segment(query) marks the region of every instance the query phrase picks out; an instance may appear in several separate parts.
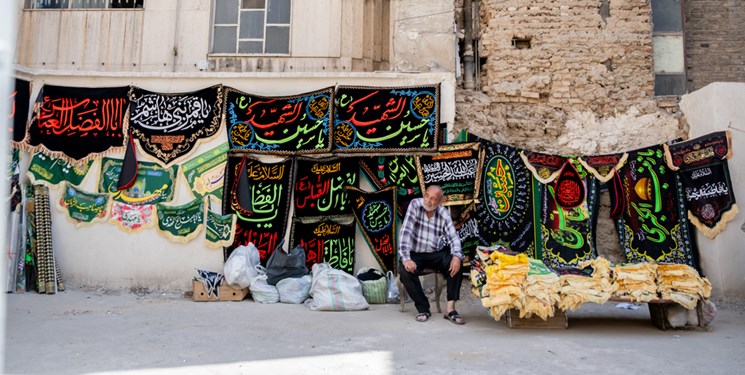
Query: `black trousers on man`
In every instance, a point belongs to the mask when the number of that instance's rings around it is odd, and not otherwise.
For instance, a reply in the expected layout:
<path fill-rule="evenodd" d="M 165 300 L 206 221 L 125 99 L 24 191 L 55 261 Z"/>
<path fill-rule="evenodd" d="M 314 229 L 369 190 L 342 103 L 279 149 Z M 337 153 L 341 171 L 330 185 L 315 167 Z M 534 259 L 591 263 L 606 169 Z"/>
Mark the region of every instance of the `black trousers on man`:
<path fill-rule="evenodd" d="M 408 294 L 414 300 L 416 309 L 420 313 L 430 312 L 430 306 L 429 301 L 424 293 L 419 278 L 422 270 L 429 269 L 434 270 L 441 273 L 445 276 L 447 284 L 447 301 L 459 299 L 462 277 L 461 269 L 455 276 L 451 277 L 449 269 L 452 256 L 448 248 L 432 253 L 410 253 L 411 260 L 416 264 L 416 270 L 413 272 L 408 272 L 401 263 L 399 266 L 399 273 L 400 279 Z"/>

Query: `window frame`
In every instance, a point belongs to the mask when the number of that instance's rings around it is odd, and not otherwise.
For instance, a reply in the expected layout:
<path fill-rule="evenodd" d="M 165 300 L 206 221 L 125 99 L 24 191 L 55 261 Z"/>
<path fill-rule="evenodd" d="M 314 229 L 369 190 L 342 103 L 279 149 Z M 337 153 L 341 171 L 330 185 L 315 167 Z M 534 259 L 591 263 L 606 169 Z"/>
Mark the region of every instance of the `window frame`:
<path fill-rule="evenodd" d="M 264 0 L 264 8 L 242 8 L 242 0 L 237 0 L 238 13 L 236 23 L 215 23 L 215 17 L 217 13 L 217 2 L 220 0 L 212 0 L 212 6 L 210 28 L 210 49 L 209 56 L 237 56 L 258 57 L 273 56 L 286 57 L 291 56 L 292 28 L 292 16 L 293 0 L 287 0 L 289 3 L 289 14 L 287 23 L 268 23 L 269 5 L 272 0 Z M 263 13 L 262 38 L 253 37 L 241 38 L 241 16 L 245 13 L 251 13 L 250 12 Z M 221 27 L 235 27 L 235 44 L 233 52 L 215 52 L 215 40 L 216 30 Z M 278 52 L 267 52 L 267 30 L 270 28 L 287 28 L 287 39 L 286 48 L 286 52 L 282 53 Z M 241 42 L 261 42 L 261 52 L 240 52 Z"/>
<path fill-rule="evenodd" d="M 654 7 L 653 3 L 657 0 L 650 0 L 650 12 L 651 18 L 650 22 L 651 30 L 651 34 L 653 45 L 653 52 L 652 59 L 653 61 L 652 72 L 655 79 L 654 86 L 654 97 L 678 97 L 687 93 L 688 89 L 687 62 L 686 53 L 686 44 L 685 31 L 686 27 L 685 12 L 685 0 L 680 0 L 680 19 L 681 17 L 680 31 L 654 31 Z M 655 57 L 655 52 L 658 47 L 655 42 L 656 37 L 673 36 L 680 37 L 681 45 L 682 72 L 656 72 L 657 59 Z M 683 88 L 681 93 L 657 93 L 658 88 L 657 81 L 658 77 L 682 77 Z"/>

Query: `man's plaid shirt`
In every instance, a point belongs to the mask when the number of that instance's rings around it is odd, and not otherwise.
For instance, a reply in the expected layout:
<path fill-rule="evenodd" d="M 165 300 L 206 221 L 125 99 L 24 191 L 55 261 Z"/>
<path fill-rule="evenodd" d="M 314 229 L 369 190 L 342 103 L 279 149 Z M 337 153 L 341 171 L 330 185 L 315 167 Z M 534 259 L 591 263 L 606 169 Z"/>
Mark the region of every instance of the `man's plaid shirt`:
<path fill-rule="evenodd" d="M 451 254 L 462 260 L 463 256 L 461 249 L 461 241 L 456 231 L 448 209 L 442 206 L 438 206 L 433 217 L 428 219 L 423 203 L 423 198 L 418 198 L 411 201 L 408 207 L 406 215 L 403 222 L 399 238 L 399 254 L 402 261 L 410 259 L 410 252 L 423 253 L 431 253 L 440 250 L 446 245 L 450 245 Z"/>

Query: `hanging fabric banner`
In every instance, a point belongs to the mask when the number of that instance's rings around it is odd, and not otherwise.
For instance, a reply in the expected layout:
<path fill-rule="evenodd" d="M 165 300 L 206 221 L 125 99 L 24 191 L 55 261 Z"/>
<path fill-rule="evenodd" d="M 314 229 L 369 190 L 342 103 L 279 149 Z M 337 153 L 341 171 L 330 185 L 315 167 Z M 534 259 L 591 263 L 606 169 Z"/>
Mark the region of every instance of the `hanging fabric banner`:
<path fill-rule="evenodd" d="M 34 151 L 46 150 L 47 154 L 79 163 L 117 151 L 123 151 L 125 136 L 125 121 L 129 103 L 127 97 L 128 87 L 98 88 L 79 88 L 45 85 L 40 93 L 34 108 L 34 116 L 30 122 L 24 142 Z"/>
<path fill-rule="evenodd" d="M 567 161 L 565 157 L 529 151 L 521 151 L 520 155 L 526 167 L 532 172 L 534 176 L 540 183 L 545 184 L 553 182 L 559 175 L 562 168 Z"/>
<path fill-rule="evenodd" d="M 417 170 L 421 190 L 426 192 L 426 188 L 432 185 L 437 185 L 443 190 L 445 197 L 444 206 L 468 204 L 479 196 L 481 175 L 483 167 L 483 151 L 480 151 L 479 143 L 463 143 L 459 144 L 449 144 L 440 146 L 435 156 L 424 155 L 416 157 Z"/>
<path fill-rule="evenodd" d="M 162 204 L 156 204 L 158 223 L 158 231 L 172 241 L 180 243 L 186 243 L 197 237 L 201 232 L 204 225 L 205 217 L 205 202 L 204 198 L 198 198 L 184 205 L 174 206 L 169 206 Z"/>
<path fill-rule="evenodd" d="M 538 185 L 531 172 L 525 165 L 517 149 L 503 144 L 488 142 L 483 144 L 485 155 L 484 170 L 482 176 L 482 183 L 481 202 L 477 205 L 476 214 L 479 225 L 479 236 L 490 245 L 500 244 L 515 252 L 524 253 L 532 257 L 536 257 L 536 248 L 540 243 L 540 225 L 536 222 L 539 215 L 538 210 L 540 206 Z"/>
<path fill-rule="evenodd" d="M 359 186 L 358 175 L 358 164 L 356 158 L 339 158 L 335 157 L 318 159 L 298 157 L 294 187 L 294 214 L 300 218 L 307 218 L 334 217 L 352 214 L 349 200 L 344 185 Z"/>
<path fill-rule="evenodd" d="M 53 188 L 64 182 L 68 182 L 70 185 L 79 186 L 83 181 L 88 172 L 93 161 L 89 160 L 83 164 L 74 164 L 59 158 L 52 157 L 36 151 L 33 156 L 26 174 L 33 184 L 41 184 Z"/>
<path fill-rule="evenodd" d="M 473 259 L 477 247 L 488 245 L 482 241 L 479 232 L 479 226 L 476 214 L 476 204 L 472 203 L 458 215 L 458 217 L 454 219 L 454 225 L 461 241 L 461 248 L 464 255 L 469 260 Z"/>
<path fill-rule="evenodd" d="M 223 85 L 216 85 L 198 91 L 187 93 L 167 94 L 151 92 L 134 86 L 129 93 L 131 104 L 129 121 L 130 133 L 138 142 L 141 151 L 155 159 L 164 166 L 168 166 L 190 154 L 200 141 L 205 141 L 213 137 L 219 129 L 222 116 Z"/>
<path fill-rule="evenodd" d="M 440 123 L 440 84 L 414 87 L 383 88 L 373 87 L 338 86 L 335 96 L 335 114 L 333 134 L 334 146 L 337 152 L 376 153 L 394 153 L 405 151 L 435 152 L 439 143 L 437 139 Z"/>
<path fill-rule="evenodd" d="M 397 211 L 400 218 L 404 217 L 410 201 L 418 197 L 422 196 L 416 164 L 414 156 L 375 156 L 373 157 L 363 157 L 359 158 L 359 164 L 371 184 L 378 190 L 391 186 L 395 186 L 397 195 Z"/>
<path fill-rule="evenodd" d="M 298 218 L 293 220 L 292 235 L 292 248 L 300 244 L 306 252 L 306 265 L 310 271 L 314 263 L 328 263 L 332 267 L 353 274 L 355 257 L 355 230 L 354 223 L 342 224 L 328 218 L 315 222 L 305 223 Z"/>
<path fill-rule="evenodd" d="M 123 163 L 122 159 L 103 158 L 98 185 L 98 193 L 110 193 L 114 201 L 135 205 L 146 205 L 166 202 L 170 202 L 173 198 L 178 166 L 176 165 L 169 168 L 161 168 L 157 163 L 141 162 L 137 163 L 138 169 L 135 182 L 130 188 L 123 190 L 117 190 L 117 186 Z"/>
<path fill-rule="evenodd" d="M 64 184 L 62 190 L 61 197 L 58 202 L 58 208 L 63 211 L 67 212 L 69 219 L 74 222 L 77 227 L 97 222 L 105 222 L 109 214 L 110 200 L 108 194 L 98 194 L 85 192 L 69 184 Z"/>
<path fill-rule="evenodd" d="M 664 146 L 668 166 L 673 170 L 677 171 L 682 180 L 685 192 L 685 200 L 689 219 L 701 232 L 709 238 L 713 238 L 726 228 L 727 222 L 735 218 L 738 212 L 729 171 L 727 159 L 731 157 L 731 135 L 729 131 L 722 131 L 708 134 L 688 141 Z"/>
<path fill-rule="evenodd" d="M 352 186 L 346 186 L 355 218 L 373 254 L 384 272 L 391 271 L 396 272 L 397 243 L 396 238 L 397 234 L 395 213 L 396 205 L 396 193 L 394 187 L 385 188 L 380 191 L 369 193 Z"/>
<path fill-rule="evenodd" d="M 687 218 L 681 179 L 667 167 L 664 157 L 664 149 L 662 144 L 630 152 L 626 165 L 618 171 L 622 181 L 624 199 L 626 205 L 621 216 L 616 221 L 616 228 L 620 236 L 621 246 L 629 263 L 651 262 L 685 264 L 698 269 L 694 242 L 691 237 L 690 224 Z"/>
<path fill-rule="evenodd" d="M 580 157 L 579 161 L 586 170 L 594 175 L 599 181 L 604 183 L 610 181 L 614 176 L 617 170 L 621 168 L 625 163 L 628 157 L 627 152 L 622 154 L 612 154 L 606 155 L 586 156 Z"/>
<path fill-rule="evenodd" d="M 542 260 L 548 267 L 555 268 L 577 267 L 581 262 L 593 259 L 597 257 L 595 242 L 595 230 L 599 192 L 597 188 L 597 180 L 591 177 L 579 162 L 574 162 L 570 159 L 562 170 L 558 178 L 549 184 L 541 185 L 541 225 L 542 245 L 537 254 L 537 258 Z"/>
<path fill-rule="evenodd" d="M 330 126 L 333 98 L 333 86 L 316 91 L 293 96 L 279 97 L 266 97 L 245 93 L 232 88 L 226 88 L 225 112 L 229 143 L 231 151 L 245 151 L 264 154 L 291 155 L 329 152 L 331 148 L 331 131 Z"/>
<path fill-rule="evenodd" d="M 113 201 L 109 218 L 109 222 L 116 224 L 122 230 L 128 233 L 136 233 L 148 228 L 152 228 L 156 222 L 155 206 L 151 204 L 134 205 Z"/>
<path fill-rule="evenodd" d="M 205 243 L 207 247 L 214 248 L 219 248 L 229 246 L 233 243 L 234 239 L 237 216 L 233 214 L 224 215 L 220 215 L 207 209 L 206 221 L 205 222 L 206 227 L 205 232 Z"/>
<path fill-rule="evenodd" d="M 9 118 L 13 120 L 11 143 L 14 147 L 19 147 L 25 138 L 30 106 L 29 107 L 31 88 L 31 83 L 28 81 L 15 78 L 15 88 L 11 96 L 11 108 Z"/>
<path fill-rule="evenodd" d="M 228 143 L 226 142 L 208 151 L 203 153 L 184 163 L 180 167 L 181 172 L 195 197 L 200 198 L 209 195 L 222 202 L 222 195 L 225 172 L 225 166 L 227 161 Z"/>
<path fill-rule="evenodd" d="M 224 255 L 226 260 L 234 248 L 252 242 L 257 248 L 264 265 L 271 254 L 284 238 L 290 201 L 293 160 L 288 158 L 276 163 L 263 163 L 257 160 L 242 156 L 229 155 L 226 170 L 226 184 L 224 188 L 223 213 L 235 213 L 238 217 L 233 244 L 227 248 Z M 238 198 L 242 193 L 247 197 L 250 209 Z"/>

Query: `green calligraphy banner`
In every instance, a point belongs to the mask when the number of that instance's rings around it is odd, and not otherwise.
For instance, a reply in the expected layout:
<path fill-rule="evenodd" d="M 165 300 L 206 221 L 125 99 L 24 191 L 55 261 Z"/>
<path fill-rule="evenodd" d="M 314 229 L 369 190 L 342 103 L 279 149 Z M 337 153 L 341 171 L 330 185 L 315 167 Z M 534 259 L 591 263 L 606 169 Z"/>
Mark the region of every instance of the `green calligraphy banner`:
<path fill-rule="evenodd" d="M 222 194 L 224 178 L 224 171 L 227 160 L 227 153 L 229 149 L 228 143 L 224 143 L 204 153 L 203 153 L 184 163 L 180 167 L 181 172 L 185 178 L 193 194 L 197 199 L 207 195 L 211 195 L 219 201 L 222 201 Z"/>
<path fill-rule="evenodd" d="M 63 187 L 62 195 L 58 202 L 58 208 L 68 213 L 68 218 L 75 223 L 76 227 L 89 224 L 96 222 L 105 222 L 108 216 L 110 201 L 108 194 L 102 194 L 88 193 L 66 183 Z"/>
<path fill-rule="evenodd" d="M 206 220 L 205 241 L 206 246 L 213 248 L 219 248 L 229 246 L 233 243 L 235 232 L 235 227 L 237 216 L 233 214 L 224 215 L 220 215 L 209 210 L 207 210 Z"/>
<path fill-rule="evenodd" d="M 382 189 L 391 186 L 396 186 L 397 202 L 397 209 L 398 215 L 403 219 L 410 201 L 422 195 L 416 166 L 415 157 L 410 155 L 401 155 L 399 156 L 387 156 L 365 157 L 359 158 L 360 167 L 371 184 L 378 189 Z"/>
<path fill-rule="evenodd" d="M 157 204 L 158 231 L 174 242 L 186 243 L 197 237 L 200 233 L 204 223 L 205 202 L 204 198 L 198 198 L 184 205 L 174 206 L 169 206 L 162 204 Z"/>
<path fill-rule="evenodd" d="M 138 169 L 135 183 L 128 189 L 117 191 L 117 186 L 123 163 L 122 159 L 114 159 L 104 157 L 102 161 L 101 173 L 99 177 L 98 192 L 111 194 L 114 201 L 135 205 L 140 205 L 153 204 L 172 201 L 178 168 L 178 165 L 167 168 L 162 168 L 157 163 L 142 162 L 138 162 Z"/>
<path fill-rule="evenodd" d="M 40 152 L 35 152 L 33 156 L 27 172 L 27 176 L 33 184 L 41 184 L 53 188 L 66 181 L 71 185 L 78 186 L 82 183 L 90 168 L 93 161 L 90 160 L 82 164 L 74 164 L 59 158 L 46 155 Z"/>
<path fill-rule="evenodd" d="M 376 259 L 384 272 L 391 271 L 395 273 L 397 246 L 396 236 L 397 234 L 395 213 L 396 205 L 396 193 L 394 187 L 389 187 L 376 192 L 367 192 L 352 186 L 346 186 L 347 191 L 352 204 L 352 209 L 356 220 L 362 232 Z"/>

